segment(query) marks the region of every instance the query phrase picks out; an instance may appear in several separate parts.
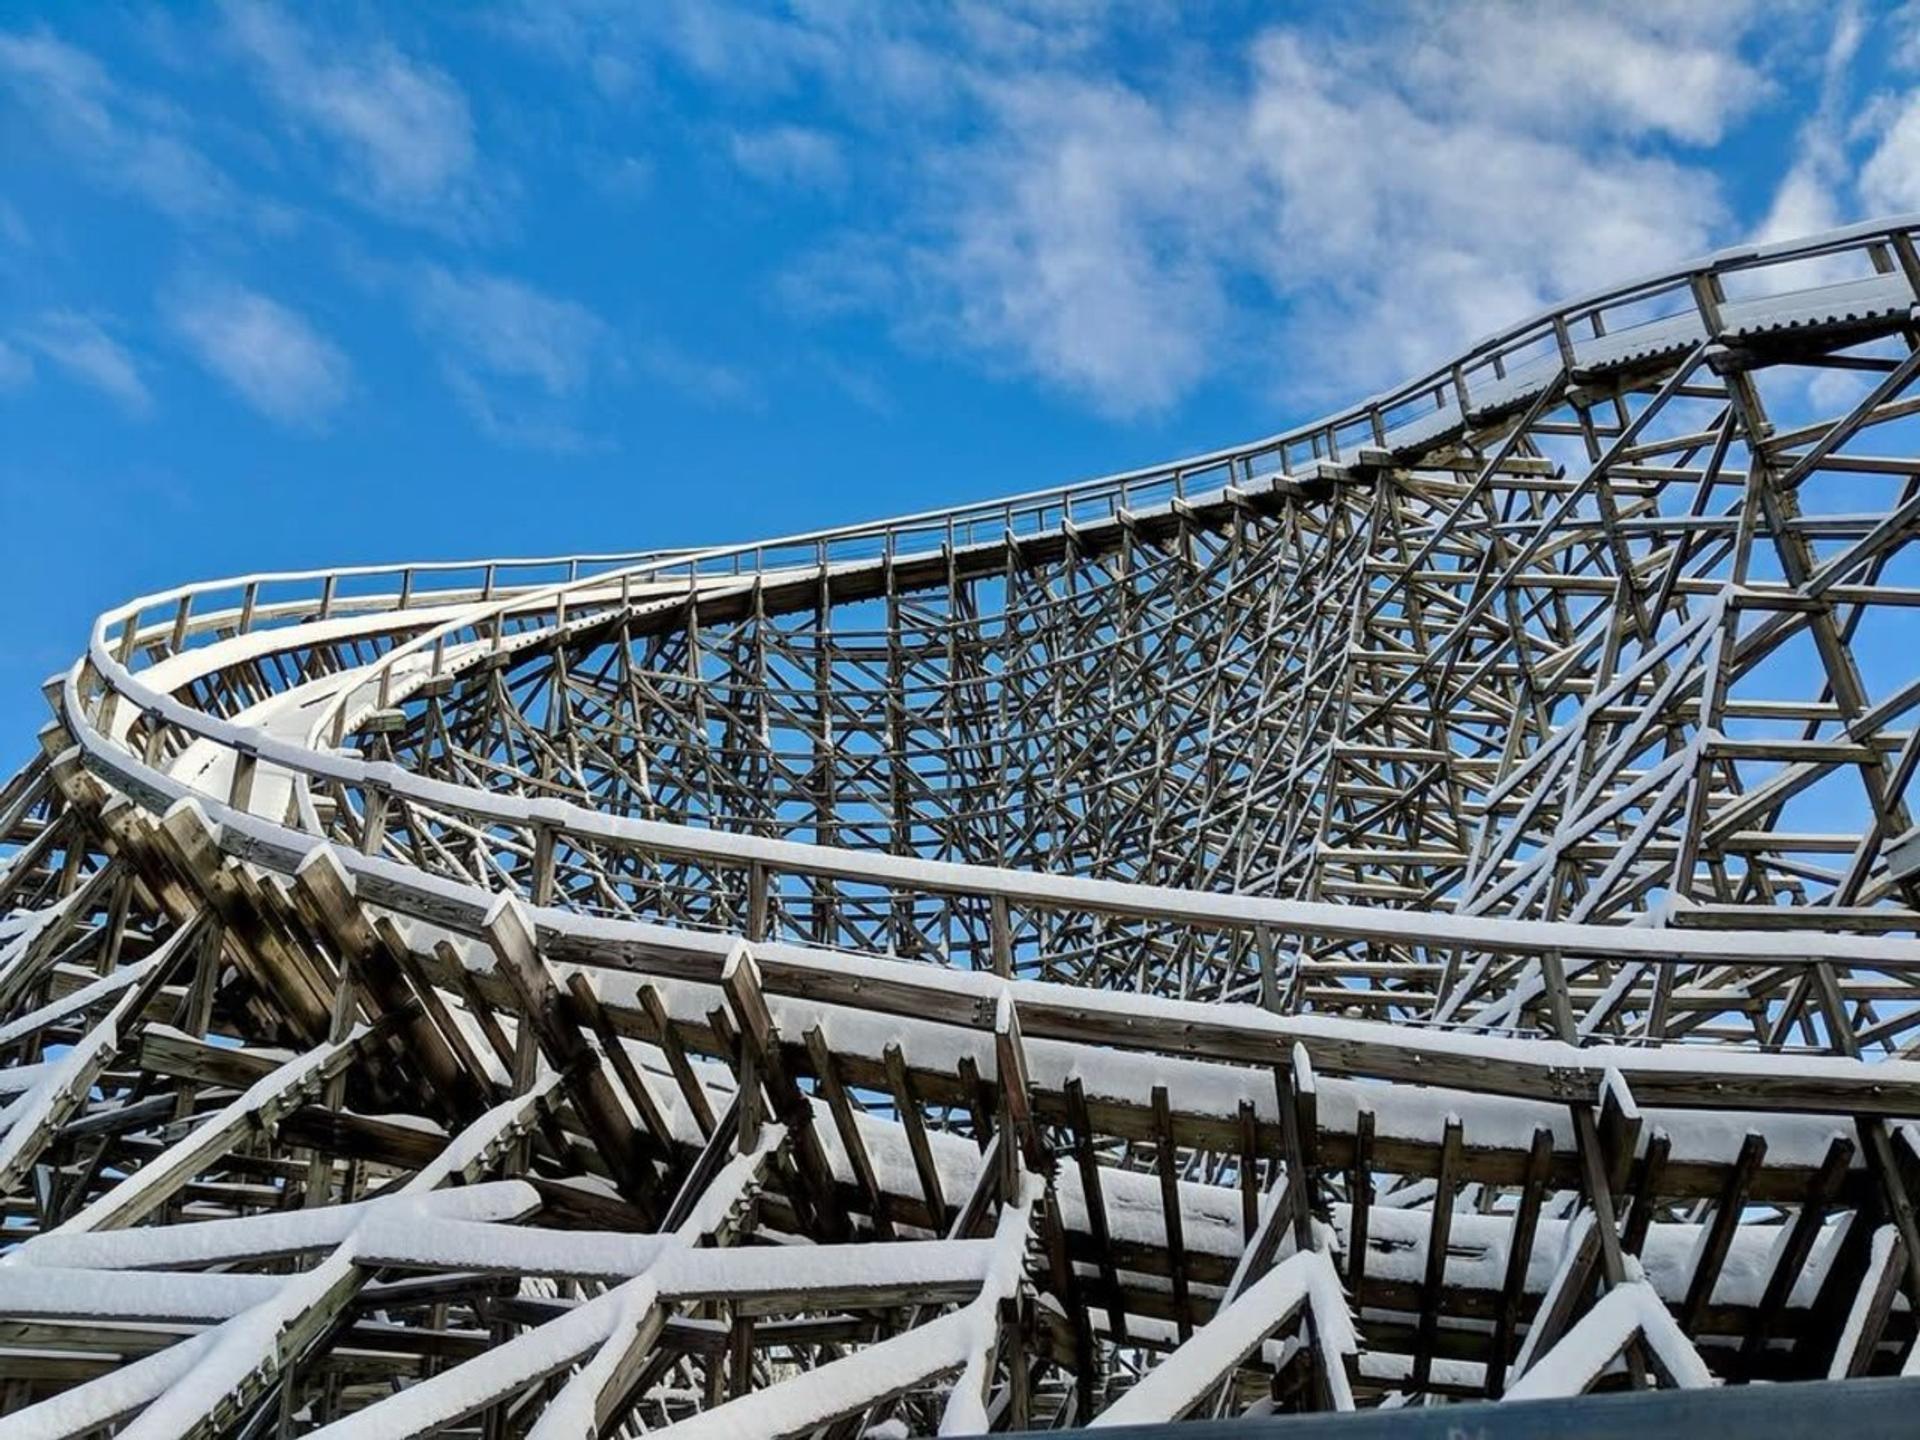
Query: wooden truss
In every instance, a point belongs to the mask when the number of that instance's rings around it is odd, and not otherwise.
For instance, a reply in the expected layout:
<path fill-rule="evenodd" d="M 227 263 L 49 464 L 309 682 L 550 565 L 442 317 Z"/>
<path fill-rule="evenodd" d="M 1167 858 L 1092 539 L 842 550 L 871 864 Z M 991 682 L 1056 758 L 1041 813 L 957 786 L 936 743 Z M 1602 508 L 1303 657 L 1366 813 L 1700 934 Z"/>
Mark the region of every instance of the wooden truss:
<path fill-rule="evenodd" d="M 101 617 L 83 659 L 53 684 L 39 754 L 0 793 L 0 1431 L 10 1436 L 908 1436 L 1882 1373 L 1920 1366 L 1920 836 L 1910 812 L 1920 688 L 1905 632 L 1920 597 L 1920 262 L 1908 229 L 1867 226 L 1638 281 L 1521 324 L 1404 389 L 1288 435 L 1174 465 L 974 507 L 735 549 L 249 577 L 150 596 Z"/>

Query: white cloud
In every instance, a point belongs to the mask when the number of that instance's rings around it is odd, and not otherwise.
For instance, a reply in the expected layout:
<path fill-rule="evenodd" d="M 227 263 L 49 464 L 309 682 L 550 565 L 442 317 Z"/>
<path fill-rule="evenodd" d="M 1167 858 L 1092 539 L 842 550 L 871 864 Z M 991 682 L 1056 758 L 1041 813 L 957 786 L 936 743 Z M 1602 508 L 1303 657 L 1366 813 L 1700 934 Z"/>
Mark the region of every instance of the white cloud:
<path fill-rule="evenodd" d="M 730 157 L 743 172 L 762 183 L 779 186 L 835 188 L 844 183 L 846 176 L 845 162 L 838 139 L 823 130 L 797 125 L 782 125 L 756 130 L 734 132 L 728 139 Z"/>
<path fill-rule="evenodd" d="M 346 400 L 352 386 L 352 369 L 345 355 L 296 312 L 259 293 L 232 284 L 210 283 L 190 286 L 166 302 L 167 319 L 203 366 L 258 411 L 281 424 L 318 426 Z"/>
<path fill-rule="evenodd" d="M 996 50 L 1025 62 L 1081 48 L 1086 37 L 1104 30 L 1091 19 L 1099 4 L 1045 0 L 1030 9 L 1046 12 L 1044 24 L 1014 20 L 1011 12 L 991 13 L 979 5 L 957 8 L 904 4 L 894 0 L 835 0 L 778 7 L 707 0 L 654 0 L 638 5 L 592 0 L 512 0 L 489 10 L 490 24 L 537 53 L 579 68 L 603 97 L 623 100 L 648 89 L 654 71 L 675 64 L 720 95 L 753 103 L 791 95 L 819 82 L 838 105 L 874 114 L 879 106 L 915 105 L 956 95 L 959 77 L 975 49 Z M 1090 12 L 1086 20 L 1063 28 L 1061 22 L 1080 9 Z"/>
<path fill-rule="evenodd" d="M 1070 86 L 1044 77 L 995 86 L 991 99 L 1002 129 L 998 144 L 952 157 L 949 201 L 934 200 L 934 236 L 916 259 L 965 344 L 1015 361 L 1113 411 L 1165 408 L 1196 383 L 1216 363 L 1212 348 L 1227 319 L 1225 243 L 1246 230 L 1245 153 L 1234 134 L 1234 118 L 1204 105 L 1163 107 L 1115 85 L 1089 82 Z"/>
<path fill-rule="evenodd" d="M 27 34 L 0 33 L 0 101 L 17 111 L 15 137 L 34 131 L 59 153 L 72 158 L 99 182 L 142 199 L 178 220 L 204 219 L 228 211 L 236 198 L 229 178 L 191 143 L 185 118 L 170 107 L 120 86 L 92 56 L 44 31 Z"/>
<path fill-rule="evenodd" d="M 719 0 L 667 0 L 632 8 L 591 0 L 528 1 L 502 25 L 590 76 L 618 56 L 627 92 L 649 93 L 654 75 L 676 66 L 735 118 L 729 149 L 743 170 L 793 184 L 811 159 L 863 200 L 858 224 L 790 261 L 775 289 L 797 315 L 884 314 L 904 344 L 972 355 L 994 369 L 1037 378 L 1115 416 L 1163 411 L 1218 376 L 1282 382 L 1293 405 L 1336 400 L 1396 380 L 1542 305 L 1734 239 L 1738 221 L 1716 148 L 1767 105 L 1802 95 L 1833 13 L 1795 0 L 1709 0 L 1665 6 L 1602 0 L 1574 9 L 1507 0 L 1372 6 L 1269 24 L 1251 38 L 1224 40 L 1178 4 L 1105 7 L 1096 0 L 986 0 L 959 10 L 862 0 L 819 0 L 773 10 Z M 1845 182 L 1822 146 L 1836 124 L 1804 132 L 1804 156 L 1774 196 L 1777 224 L 1821 223 L 1846 211 Z M 769 102 L 824 95 L 837 144 L 831 155 L 768 129 Z M 1920 192 L 1920 117 L 1890 125 L 1883 190 Z M 1857 40 L 1834 36 L 1829 65 L 1845 71 Z"/>
<path fill-rule="evenodd" d="M 654 12 L 644 20 L 648 38 L 711 83 L 765 94 L 789 91 L 806 74 L 833 70 L 843 62 L 838 36 L 809 21 L 827 16 L 834 7 L 824 5 L 810 17 L 803 9 L 798 19 L 749 7 L 715 6 L 687 0 L 667 0 L 656 7 L 635 7 Z M 843 16 L 853 14 L 859 7 L 839 7 Z"/>
<path fill-rule="evenodd" d="M 8 391 L 21 388 L 32 382 L 35 370 L 31 357 L 6 341 L 0 339 L 0 391 Z"/>
<path fill-rule="evenodd" d="M 549 395 L 558 396 L 578 390 L 589 377 L 595 355 L 607 338 L 606 326 L 582 304 L 546 294 L 517 280 L 483 273 L 455 274 L 436 265 L 423 268 L 414 297 L 415 311 L 424 328 L 442 342 L 451 363 L 499 377 L 530 382 Z"/>
<path fill-rule="evenodd" d="M 593 312 L 577 302 L 549 295 L 516 279 L 480 272 L 456 274 L 440 266 L 424 266 L 406 282 L 417 326 L 437 350 L 443 377 L 460 404 L 488 436 L 504 443 L 564 453 L 596 447 L 579 424 L 579 397 L 610 352 L 611 332 Z"/>
<path fill-rule="evenodd" d="M 1854 61 L 1868 30 L 1857 5 L 1850 3 L 1837 8 L 1821 63 L 1819 91 L 1815 107 L 1799 126 L 1794 156 L 1752 238 L 1759 244 L 1781 242 L 1812 235 L 1844 223 L 1849 205 L 1845 197 L 1854 176 L 1854 167 L 1847 152 L 1848 88 Z M 1784 289 L 1851 278 L 1856 273 L 1847 259 L 1812 262 L 1761 275 L 1757 283 Z M 1812 383 L 1814 400 L 1831 394 L 1845 372 L 1825 372 Z"/>
<path fill-rule="evenodd" d="M 604 447 L 585 424 L 594 392 L 604 384 L 638 373 L 706 404 L 745 404 L 754 398 L 751 383 L 731 367 L 692 355 L 661 336 L 619 334 L 587 306 L 507 276 L 424 264 L 394 282 L 405 286 L 417 328 L 434 348 L 449 391 L 487 435 L 504 443 L 565 453 Z"/>
<path fill-rule="evenodd" d="M 1245 237 L 1268 284 L 1296 303 L 1295 334 L 1315 336 L 1314 364 L 1349 382 L 1390 383 L 1553 300 L 1707 250 L 1727 217 L 1719 186 L 1710 170 L 1624 149 L 1594 148 L 1492 119 L 1461 115 L 1365 83 L 1366 57 L 1349 59 L 1283 31 L 1260 42 L 1247 121 L 1252 183 L 1270 205 Z"/>
<path fill-rule="evenodd" d="M 1225 42 L 1189 25 L 1190 10 L 1174 4 L 1109 9 L 1092 0 L 1002 0 L 957 10 L 849 0 L 766 9 L 670 0 L 632 10 L 588 0 L 558 0 L 509 12 L 503 27 L 591 76 L 612 56 L 630 79 L 676 66 L 739 114 L 727 146 L 738 167 L 766 183 L 841 185 L 861 196 L 871 219 L 788 263 L 776 289 L 799 315 L 880 311 L 908 344 L 969 352 L 996 368 L 1038 377 L 1116 415 L 1163 410 L 1222 372 L 1286 373 L 1294 395 L 1383 383 L 1545 302 L 1730 239 L 1731 213 L 1708 150 L 1785 89 L 1775 71 L 1797 61 L 1817 17 L 1785 0 L 1713 0 L 1666 8 L 1600 0 L 1576 12 L 1507 0 L 1387 7 Z M 832 131 L 768 123 L 768 98 L 828 96 Z M 1311 342 L 1311 362 L 1287 350 Z"/>
<path fill-rule="evenodd" d="M 1712 170 L 1671 158 L 1664 141 L 1714 139 L 1741 110 L 1738 99 L 1666 94 L 1705 77 L 1760 86 L 1732 47 L 1738 27 L 1719 43 L 1636 10 L 1609 11 L 1564 31 L 1501 6 L 1505 37 L 1486 50 L 1472 15 L 1443 8 L 1357 40 L 1280 25 L 1252 41 L 1238 62 L 1147 86 L 1109 74 L 977 73 L 971 82 L 985 122 L 979 136 L 932 157 L 911 232 L 894 259 L 917 277 L 904 291 L 915 314 L 943 316 L 946 336 L 1122 415 L 1163 410 L 1225 371 L 1284 372 L 1293 396 L 1327 400 L 1390 382 L 1559 297 L 1712 247 L 1728 217 Z M 1490 99 L 1501 72 L 1535 63 L 1547 78 Z"/>
<path fill-rule="evenodd" d="M 634 360 L 639 369 L 655 380 L 699 402 L 717 405 L 752 405 L 758 398 L 750 379 L 733 367 L 694 356 L 672 343 L 657 338 L 639 345 Z"/>
<path fill-rule="evenodd" d="M 470 111 L 463 91 L 444 71 L 412 59 L 385 40 L 358 46 L 337 37 L 317 39 L 276 8 L 247 0 L 227 6 L 230 30 L 264 90 L 295 126 L 323 137 L 341 156 L 347 188 L 364 203 L 396 217 L 431 223 L 465 223 L 484 204 L 476 176 L 476 150 Z"/>
<path fill-rule="evenodd" d="M 574 419 L 568 408 L 483 380 L 471 371 L 450 363 L 442 368 L 448 390 L 485 436 L 499 444 L 558 455 L 572 455 L 608 449 L 606 440 L 593 436 Z"/>
<path fill-rule="evenodd" d="M 129 415 L 144 416 L 152 412 L 153 400 L 131 353 L 93 318 L 69 310 L 46 312 L 18 333 L 18 339 L 75 379 L 114 399 Z"/>
<path fill-rule="evenodd" d="M 1498 119 L 1538 133 L 1656 135 L 1699 146 L 1717 143 L 1731 122 L 1766 96 L 1770 82 L 1735 46 L 1759 7 L 1749 3 L 1542 6 L 1529 0 L 1475 0 L 1426 9 L 1406 31 L 1385 34 L 1377 45 L 1351 42 L 1341 46 L 1352 71 L 1364 68 L 1373 50 L 1398 87 L 1424 104 L 1458 113 Z"/>
<path fill-rule="evenodd" d="M 1868 209 L 1873 212 L 1904 213 L 1920 209 L 1920 92 L 1914 92 L 1886 108 L 1880 121 L 1878 140 L 1859 172 L 1859 190 Z"/>

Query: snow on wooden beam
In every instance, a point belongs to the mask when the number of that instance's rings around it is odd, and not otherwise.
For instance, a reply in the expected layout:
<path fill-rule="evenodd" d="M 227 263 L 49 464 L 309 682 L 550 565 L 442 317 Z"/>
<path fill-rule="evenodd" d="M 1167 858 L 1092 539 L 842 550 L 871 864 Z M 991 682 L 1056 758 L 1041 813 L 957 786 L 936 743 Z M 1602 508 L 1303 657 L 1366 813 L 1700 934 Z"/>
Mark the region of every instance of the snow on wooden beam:
<path fill-rule="evenodd" d="M 1346 1377 L 1346 1358 L 1359 1348 L 1337 1272 L 1325 1255 L 1307 1250 L 1283 1260 L 1151 1370 L 1139 1383 L 1090 1422 L 1095 1428 L 1178 1420 L 1199 1405 L 1275 1331 L 1290 1323 L 1304 1308 L 1311 1308 L 1315 1335 L 1337 1410 L 1354 1408 Z"/>
<path fill-rule="evenodd" d="M 1630 1343 L 1640 1339 L 1668 1384 L 1683 1388 L 1702 1388 L 1716 1383 L 1706 1364 L 1659 1297 L 1642 1280 L 1631 1279 L 1615 1287 L 1535 1361 L 1502 1398 L 1511 1401 L 1584 1394 Z"/>
<path fill-rule="evenodd" d="M 361 1029 L 348 1039 L 318 1047 L 286 1062 L 146 1165 L 50 1233 L 70 1234 L 84 1231 L 117 1229 L 134 1224 L 168 1200 L 182 1184 L 232 1147 L 247 1133 L 267 1124 L 343 1070 L 365 1049 L 374 1032 Z"/>
<path fill-rule="evenodd" d="M 541 955 L 532 922 L 521 902 L 503 895 L 488 917 L 486 938 L 496 961 L 496 971 L 514 992 L 522 1022 L 530 1027 L 549 1063 L 553 1065 L 626 1198 L 646 1210 L 653 1206 L 656 1181 L 642 1154 L 640 1138 L 610 1087 L 597 1055 L 587 1043 L 574 1016 Z"/>

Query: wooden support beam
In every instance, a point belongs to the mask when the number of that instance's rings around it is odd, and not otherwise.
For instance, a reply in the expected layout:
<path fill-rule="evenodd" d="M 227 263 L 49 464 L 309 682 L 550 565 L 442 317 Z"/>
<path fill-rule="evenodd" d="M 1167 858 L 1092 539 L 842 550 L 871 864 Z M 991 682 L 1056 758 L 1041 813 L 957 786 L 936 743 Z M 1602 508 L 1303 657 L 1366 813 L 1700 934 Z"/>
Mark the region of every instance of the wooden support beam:
<path fill-rule="evenodd" d="M 1180 1167 L 1174 1140 L 1168 1092 L 1166 1086 L 1155 1086 L 1152 1091 L 1155 1140 L 1155 1164 L 1159 1179 L 1162 1216 L 1172 1281 L 1175 1318 L 1180 1338 L 1183 1343 L 1193 1334 L 1194 1320 L 1189 1291 L 1181 1205 L 1179 1194 Z"/>
<path fill-rule="evenodd" d="M 853 1102 L 839 1076 L 836 1065 L 822 1030 L 816 1025 L 805 1032 L 804 1040 L 819 1092 L 827 1101 L 843 1151 L 847 1156 L 857 1182 L 865 1195 L 874 1231 L 880 1238 L 891 1239 L 894 1234 L 887 1196 L 879 1184 L 868 1149 L 860 1133 Z"/>
<path fill-rule="evenodd" d="M 415 998 L 395 956 L 357 902 L 352 882 L 329 846 L 316 846 L 294 875 L 293 897 L 303 919 L 333 946 L 355 975 L 361 1000 L 371 1020 L 407 1011 Z M 404 1027 L 406 1059 L 417 1065 L 451 1118 L 464 1123 L 485 1110 L 489 1097 L 468 1054 L 464 1066 L 424 1005 L 415 1007 Z M 388 933 L 398 943 L 397 931 Z"/>
<path fill-rule="evenodd" d="M 1842 1135 L 1831 1142 L 1823 1163 L 1808 1187 L 1807 1196 L 1790 1222 L 1791 1230 L 1775 1261 L 1760 1302 L 1740 1347 L 1740 1369 L 1744 1377 L 1751 1378 L 1777 1327 L 1793 1289 L 1811 1255 L 1830 1206 L 1838 1194 L 1856 1150 L 1852 1141 Z"/>
<path fill-rule="evenodd" d="M 1088 1116 L 1082 1082 L 1076 1075 L 1067 1079 L 1065 1090 L 1068 1124 L 1088 1223 L 1107 1307 L 1109 1335 L 1116 1343 L 1127 1339 L 1126 1315 L 1108 1224 L 1103 1183 L 1094 1150 L 1092 1127 Z"/>
<path fill-rule="evenodd" d="M 890 1044 L 884 1050 L 884 1063 L 897 1115 L 905 1130 L 931 1227 L 937 1232 L 945 1226 L 947 1205 L 939 1169 L 933 1158 L 924 1119 L 911 1077 L 907 1073 L 904 1056 L 898 1045 Z"/>
<path fill-rule="evenodd" d="M 1455 1173 L 1463 1140 L 1463 1124 L 1458 1116 L 1449 1115 L 1445 1124 L 1441 1165 L 1435 1184 L 1427 1246 L 1425 1273 L 1421 1288 L 1421 1305 L 1411 1381 L 1414 1391 L 1425 1391 L 1430 1382 L 1441 1309 L 1445 1298 L 1445 1267 L 1452 1230 L 1455 1196 Z"/>
<path fill-rule="evenodd" d="M 1596 1217 L 1596 1236 L 1604 1281 L 1609 1289 L 1623 1282 L 1625 1273 L 1611 1185 L 1612 1163 L 1605 1151 L 1592 1105 L 1577 1104 L 1571 1107 L 1580 1155 L 1582 1184 L 1586 1198 Z"/>
<path fill-rule="evenodd" d="M 1373 1162 L 1373 1142 L 1375 1130 L 1375 1114 L 1370 1108 L 1357 1112 L 1354 1160 L 1349 1173 L 1349 1224 L 1347 1284 L 1355 1309 L 1363 1308 L 1365 1304 L 1366 1269 L 1371 1209 L 1374 1197 Z"/>
<path fill-rule="evenodd" d="M 433 954 L 440 964 L 441 972 L 452 977 L 470 1014 L 480 1028 L 502 1069 L 511 1076 L 514 1064 L 514 1051 L 501 1026 L 495 1013 L 451 942 L 443 940 L 436 942 Z"/>
<path fill-rule="evenodd" d="M 1260 1183 L 1258 1126 L 1256 1109 L 1250 1100 L 1242 1099 L 1237 1109 L 1239 1132 L 1236 1171 L 1241 1198 L 1243 1238 L 1251 1240 L 1258 1223 L 1261 1190 Z"/>
<path fill-rule="evenodd" d="M 1884 1242 L 1876 1235 L 1876 1253 L 1857 1295 L 1828 1372 L 1834 1378 L 1852 1378 L 1866 1374 L 1874 1359 L 1903 1282 L 1906 1260 L 1903 1243 L 1894 1227 L 1883 1227 Z"/>
<path fill-rule="evenodd" d="M 1920 1224 L 1916 1218 L 1915 1206 L 1900 1165 L 1894 1154 L 1892 1141 L 1886 1122 L 1880 1116 L 1860 1116 L 1856 1123 L 1867 1168 L 1873 1176 L 1902 1244 L 1902 1254 L 1906 1268 L 1905 1283 L 1909 1302 L 1920 1314 Z"/>
<path fill-rule="evenodd" d="M 1303 1252 L 1312 1249 L 1312 1202 L 1316 1184 L 1317 1128 L 1317 1098 L 1311 1065 L 1303 1046 L 1294 1045 L 1289 1066 L 1274 1066 L 1277 1106 L 1281 1122 L 1295 1250 Z"/>
<path fill-rule="evenodd" d="M 1663 1129 L 1656 1129 L 1648 1140 L 1644 1160 L 1638 1168 L 1629 1199 L 1629 1207 L 1621 1241 L 1623 1253 L 1638 1256 L 1641 1252 L 1650 1229 L 1661 1194 L 1661 1188 L 1671 1150 L 1671 1136 Z"/>
<path fill-rule="evenodd" d="M 580 1033 L 580 1020 L 566 994 L 557 987 L 540 953 L 531 920 L 517 902 L 505 898 L 489 913 L 485 938 L 495 958 L 496 971 L 516 996 L 521 1019 L 556 1072 L 625 1199 L 650 1215 L 656 1206 L 657 1181 L 644 1156 L 642 1140 L 613 1093 L 596 1054 Z"/>
<path fill-rule="evenodd" d="M 1764 1136 L 1750 1131 L 1743 1140 L 1738 1157 L 1716 1208 L 1695 1266 L 1678 1317 L 1683 1329 L 1690 1334 L 1696 1333 L 1702 1313 L 1710 1301 L 1740 1221 L 1754 1173 L 1763 1161 L 1768 1146 Z"/>
<path fill-rule="evenodd" d="M 812 1102 L 800 1088 L 782 1049 L 781 1038 L 761 987 L 759 970 L 747 941 L 735 943 L 722 974 L 722 985 L 739 1028 L 742 1043 L 752 1052 L 754 1072 L 771 1104 L 772 1113 L 786 1128 L 808 1198 L 809 1213 L 802 1220 L 830 1239 L 844 1239 L 849 1232 L 844 1215 L 837 1204 L 832 1172 L 814 1125 Z"/>
<path fill-rule="evenodd" d="M 1556 1278 L 1556 1285 L 1534 1313 L 1523 1350 L 1535 1361 L 1564 1336 L 1584 1303 L 1594 1268 L 1600 1258 L 1601 1238 L 1597 1222 L 1585 1227 L 1574 1252 L 1562 1259 L 1562 1270 Z"/>
<path fill-rule="evenodd" d="M 705 1089 L 696 1076 L 675 1028 L 654 986 L 645 984 L 639 988 L 640 1003 L 653 1030 L 655 1041 L 661 1049 L 685 1101 L 704 1135 L 710 1136 L 714 1133 L 716 1120 Z"/>
<path fill-rule="evenodd" d="M 1538 1220 L 1545 1193 L 1553 1155 L 1552 1131 L 1542 1126 L 1534 1131 L 1526 1175 L 1513 1218 L 1491 1349 L 1486 1368 L 1486 1393 L 1497 1400 L 1504 1392 L 1505 1376 L 1512 1357 L 1520 1307 L 1533 1253 Z"/>
<path fill-rule="evenodd" d="M 1004 1166 L 1015 1167 L 1017 1159 L 1023 1157 L 1028 1170 L 1037 1174 L 1049 1173 L 1053 1165 L 1035 1121 L 1031 1098 L 1032 1083 L 1017 1014 L 1011 995 L 1003 993 L 997 1002 L 994 1025 L 994 1040 L 1002 1134 L 1008 1135 L 1010 1144 L 1003 1148 Z M 1011 1202 L 1018 1189 L 1018 1168 L 1007 1168 L 1004 1172 L 1003 1196 Z"/>
<path fill-rule="evenodd" d="M 664 1159 L 671 1154 L 673 1132 L 646 1077 L 639 1071 L 622 1038 L 618 1035 L 585 974 L 577 971 L 568 976 L 567 989 L 578 1012 L 594 1035 L 602 1055 L 611 1065 L 623 1091 L 644 1124 L 648 1150 L 655 1159 Z"/>

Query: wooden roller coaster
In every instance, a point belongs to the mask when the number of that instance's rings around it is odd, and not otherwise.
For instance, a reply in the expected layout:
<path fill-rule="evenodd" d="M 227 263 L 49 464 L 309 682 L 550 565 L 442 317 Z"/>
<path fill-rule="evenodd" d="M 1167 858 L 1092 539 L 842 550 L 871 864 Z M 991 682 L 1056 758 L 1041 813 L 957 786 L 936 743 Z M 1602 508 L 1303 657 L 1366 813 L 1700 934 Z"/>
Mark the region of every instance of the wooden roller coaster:
<path fill-rule="evenodd" d="M 980 505 L 736 548 L 249 576 L 150 596 L 101 617 L 79 662 L 51 683 L 39 751 L 0 794 L 0 1436 L 906 1437 L 1920 1371 L 1920 842 L 1908 801 L 1920 750 L 1920 674 L 1904 630 L 1920 597 L 1920 221 L 1895 221 L 1721 256 L 1601 293 L 1506 330 L 1417 382 L 1285 435 L 1152 469 Z"/>

